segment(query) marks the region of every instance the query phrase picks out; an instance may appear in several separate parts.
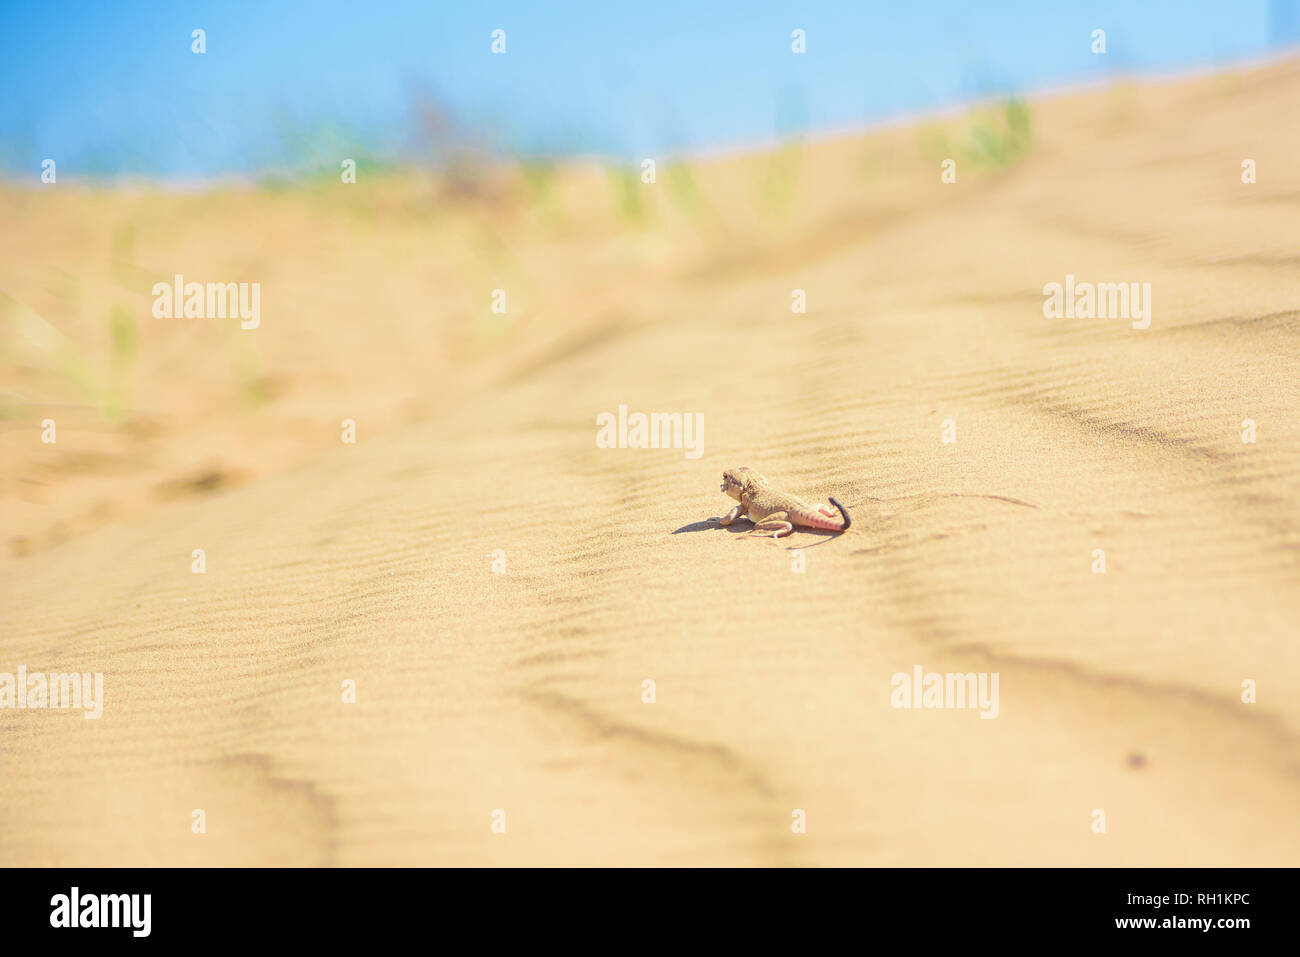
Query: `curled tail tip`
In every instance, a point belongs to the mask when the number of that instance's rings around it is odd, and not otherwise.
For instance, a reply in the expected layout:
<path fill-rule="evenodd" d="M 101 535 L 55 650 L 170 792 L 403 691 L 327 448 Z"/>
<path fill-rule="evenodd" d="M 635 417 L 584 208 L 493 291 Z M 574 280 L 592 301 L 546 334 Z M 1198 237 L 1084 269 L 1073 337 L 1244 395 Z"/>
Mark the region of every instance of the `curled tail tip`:
<path fill-rule="evenodd" d="M 842 517 L 843 523 L 843 530 L 848 530 L 851 525 L 851 517 L 846 507 L 833 497 L 829 497 L 829 502 L 838 509 Z"/>

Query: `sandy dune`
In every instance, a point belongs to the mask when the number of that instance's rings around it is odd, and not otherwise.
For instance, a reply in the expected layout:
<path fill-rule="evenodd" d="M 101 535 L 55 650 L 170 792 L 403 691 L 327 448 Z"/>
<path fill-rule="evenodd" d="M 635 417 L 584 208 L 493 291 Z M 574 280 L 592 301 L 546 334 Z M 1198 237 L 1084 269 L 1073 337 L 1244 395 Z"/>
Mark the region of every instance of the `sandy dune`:
<path fill-rule="evenodd" d="M 558 170 L 540 200 L 508 181 L 488 197 L 441 197 L 426 182 L 184 197 L 144 191 L 2 191 L 5 364 L 12 414 L 3 433 L 6 553 L 0 559 L 0 670 L 103 671 L 107 698 L 101 720 L 45 711 L 0 711 L 0 864 L 1043 864 L 1300 865 L 1300 492 L 1300 125 L 1300 64 L 1036 100 L 1024 155 L 978 160 L 978 116 L 667 170 L 620 209 L 606 173 Z M 703 522 L 726 511 L 719 472 L 749 464 L 789 490 L 855 505 L 851 532 L 762 542 Z M 117 300 L 138 318 L 138 348 L 118 418 L 107 417 L 42 356 L 30 333 L 44 322 L 78 345 L 92 370 L 110 367 L 104 316 Z M 152 320 L 148 287 L 173 273 L 263 281 L 263 327 L 249 333 L 209 320 Z M 1000 714 L 891 708 L 890 676 L 925 670 L 1000 674 Z M 624 403 L 632 410 L 704 414 L 703 452 L 596 448 L 595 417 Z M 1152 321 L 1044 318 L 1042 287 L 1065 279 L 1152 283 Z M 57 445 L 38 442 L 46 415 L 61 419 Z M 958 156 L 958 183 L 940 184 L 939 161 Z M 506 319 L 487 311 L 495 287 L 510 294 Z M 357 419 L 359 443 L 339 443 L 339 421 Z M 807 290 L 808 314 L 791 314 L 793 289 Z M 192 549 L 206 550 L 207 574 L 191 574 Z M 1243 679 L 1258 681 L 1258 703 L 1240 701 Z M 807 834 L 791 833 L 792 809 L 807 811 Z M 1242 159 L 1256 160 L 1258 183 L 1241 183 Z M 206 811 L 207 834 L 190 833 L 193 809 Z M 356 680 L 357 704 L 340 702 L 343 680 Z M 507 833 L 492 834 L 493 809 L 506 810 Z M 1092 833 L 1092 811 L 1106 810 L 1107 834 Z"/>

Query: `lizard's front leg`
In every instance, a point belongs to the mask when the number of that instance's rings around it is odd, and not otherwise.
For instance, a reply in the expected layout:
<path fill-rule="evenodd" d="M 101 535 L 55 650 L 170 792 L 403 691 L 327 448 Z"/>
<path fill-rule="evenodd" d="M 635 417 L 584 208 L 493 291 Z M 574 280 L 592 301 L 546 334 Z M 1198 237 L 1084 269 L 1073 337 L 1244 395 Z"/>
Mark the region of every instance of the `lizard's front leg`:
<path fill-rule="evenodd" d="M 792 534 L 794 526 L 788 519 L 788 514 L 782 510 L 770 514 L 761 521 L 757 522 L 747 536 L 765 536 L 770 533 L 774 539 Z"/>
<path fill-rule="evenodd" d="M 743 504 L 737 504 L 725 517 L 718 519 L 713 519 L 710 521 L 715 521 L 720 525 L 725 527 L 731 524 L 744 514 L 745 508 Z"/>

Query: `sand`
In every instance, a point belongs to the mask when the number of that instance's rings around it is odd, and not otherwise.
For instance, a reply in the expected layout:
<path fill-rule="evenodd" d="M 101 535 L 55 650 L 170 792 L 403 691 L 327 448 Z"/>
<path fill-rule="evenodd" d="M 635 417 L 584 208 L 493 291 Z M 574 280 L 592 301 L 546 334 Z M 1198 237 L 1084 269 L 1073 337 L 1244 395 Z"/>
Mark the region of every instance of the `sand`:
<path fill-rule="evenodd" d="M 0 670 L 103 672 L 105 714 L 0 709 L 0 865 L 1300 865 L 1300 651 L 1300 415 L 1300 125 L 1300 61 L 1224 75 L 1115 86 L 1032 101 L 1029 143 L 981 153 L 985 113 L 660 169 L 652 186 L 583 165 L 453 187 L 416 175 L 187 195 L 146 188 L 0 188 L 4 542 L 0 563 Z M 706 523 L 732 504 L 717 489 L 722 468 L 744 464 L 805 497 L 853 505 L 851 532 L 766 542 Z M 173 275 L 262 282 L 262 327 L 150 317 L 150 285 Z M 1151 328 L 1120 318 L 1044 318 L 1042 287 L 1071 275 L 1082 281 L 1151 283 Z M 597 448 L 595 417 L 618 408 L 703 415 L 703 450 Z M 999 674 L 999 712 L 891 707 L 891 675 L 924 671 Z M 43 418 L 58 420 L 57 443 L 39 442 Z M 939 182 L 944 157 L 957 158 L 957 183 Z M 507 315 L 490 312 L 494 288 L 507 290 Z M 792 290 L 806 290 L 807 314 L 791 313 Z M 133 317 L 113 340 L 112 307 Z M 1244 158 L 1256 160 L 1258 182 L 1242 184 Z"/>

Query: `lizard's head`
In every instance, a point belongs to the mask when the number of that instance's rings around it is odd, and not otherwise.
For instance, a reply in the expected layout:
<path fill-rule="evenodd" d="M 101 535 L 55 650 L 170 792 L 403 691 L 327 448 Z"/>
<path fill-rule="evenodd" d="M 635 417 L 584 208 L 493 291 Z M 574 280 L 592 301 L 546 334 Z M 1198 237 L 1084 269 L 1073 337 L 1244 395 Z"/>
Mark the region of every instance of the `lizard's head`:
<path fill-rule="evenodd" d="M 739 502 L 745 490 L 766 486 L 766 481 L 762 475 L 747 467 L 741 467 L 723 471 L 723 478 L 720 490 Z"/>

